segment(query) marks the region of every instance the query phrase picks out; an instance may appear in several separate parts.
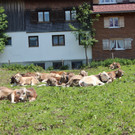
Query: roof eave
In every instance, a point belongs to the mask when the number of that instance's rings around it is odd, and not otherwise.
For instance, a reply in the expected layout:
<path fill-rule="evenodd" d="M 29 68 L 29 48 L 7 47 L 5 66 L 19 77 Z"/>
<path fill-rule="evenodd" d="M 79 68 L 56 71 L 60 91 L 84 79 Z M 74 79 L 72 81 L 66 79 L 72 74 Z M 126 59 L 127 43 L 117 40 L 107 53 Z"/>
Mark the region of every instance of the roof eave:
<path fill-rule="evenodd" d="M 99 12 L 93 12 L 93 14 L 104 14 L 117 13 L 134 13 L 135 11 L 135 10 L 131 10 L 127 11 L 111 11 Z"/>

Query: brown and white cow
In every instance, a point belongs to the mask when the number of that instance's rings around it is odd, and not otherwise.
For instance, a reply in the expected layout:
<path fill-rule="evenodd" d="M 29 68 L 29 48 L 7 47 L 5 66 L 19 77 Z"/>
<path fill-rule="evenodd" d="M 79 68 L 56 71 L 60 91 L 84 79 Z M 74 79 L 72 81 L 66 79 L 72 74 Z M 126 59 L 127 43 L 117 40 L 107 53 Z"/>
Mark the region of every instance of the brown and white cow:
<path fill-rule="evenodd" d="M 16 103 L 22 101 L 27 101 L 28 99 L 29 102 L 34 101 L 37 97 L 36 91 L 32 88 L 26 88 L 28 89 L 24 88 L 18 89 L 13 90 L 9 88 L 5 87 L 0 87 L 0 100 L 7 99 L 11 101 L 11 103 Z"/>
<path fill-rule="evenodd" d="M 114 69 L 121 68 L 121 67 L 120 63 L 116 62 L 113 62 L 113 63 L 109 65 L 110 70 L 111 69 Z"/>
<path fill-rule="evenodd" d="M 110 77 L 106 72 L 102 72 L 104 73 L 101 73 L 97 75 L 92 75 L 83 77 L 79 82 L 79 86 L 98 86 L 96 85 L 100 86 L 98 85 L 104 85 L 104 83 L 109 82 L 107 81 L 111 78 Z"/>

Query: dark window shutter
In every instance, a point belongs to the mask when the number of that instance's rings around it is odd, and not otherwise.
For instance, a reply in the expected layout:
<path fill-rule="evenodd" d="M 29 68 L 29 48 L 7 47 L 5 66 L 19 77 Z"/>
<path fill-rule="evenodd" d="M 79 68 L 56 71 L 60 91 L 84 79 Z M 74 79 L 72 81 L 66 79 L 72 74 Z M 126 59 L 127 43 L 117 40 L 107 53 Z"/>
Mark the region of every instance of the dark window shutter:
<path fill-rule="evenodd" d="M 64 20 L 64 15 L 65 17 L 64 10 L 53 10 L 55 11 L 51 11 L 51 21 L 54 22 L 63 22 Z"/>
<path fill-rule="evenodd" d="M 31 11 L 30 17 L 30 21 L 32 24 L 36 24 L 38 21 L 38 12 L 34 11 Z"/>

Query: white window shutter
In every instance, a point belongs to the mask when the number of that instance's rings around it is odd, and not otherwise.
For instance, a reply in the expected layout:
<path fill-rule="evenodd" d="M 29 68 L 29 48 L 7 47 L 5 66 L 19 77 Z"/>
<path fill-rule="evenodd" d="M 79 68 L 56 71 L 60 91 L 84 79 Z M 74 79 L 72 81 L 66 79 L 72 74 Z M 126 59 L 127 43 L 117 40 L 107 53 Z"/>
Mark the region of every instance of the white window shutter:
<path fill-rule="evenodd" d="M 103 50 L 110 50 L 111 48 L 110 47 L 110 43 L 109 39 L 104 39 L 102 40 L 103 46 Z"/>
<path fill-rule="evenodd" d="M 104 17 L 104 28 L 109 28 L 109 26 L 110 28 L 109 17 Z"/>
<path fill-rule="evenodd" d="M 129 38 L 125 38 L 124 40 L 125 44 L 124 49 L 132 49 L 132 40 L 134 39 Z"/>
<path fill-rule="evenodd" d="M 120 27 L 124 27 L 125 25 L 124 20 L 124 16 L 120 16 L 119 19 L 119 25 Z"/>

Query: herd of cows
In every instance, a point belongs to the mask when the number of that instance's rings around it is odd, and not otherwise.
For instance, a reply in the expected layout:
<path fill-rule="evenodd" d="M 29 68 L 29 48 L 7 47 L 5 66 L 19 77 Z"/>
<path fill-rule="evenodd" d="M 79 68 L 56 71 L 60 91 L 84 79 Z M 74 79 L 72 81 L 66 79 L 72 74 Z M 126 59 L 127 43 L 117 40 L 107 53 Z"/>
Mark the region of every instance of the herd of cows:
<path fill-rule="evenodd" d="M 11 77 L 11 84 L 13 84 L 13 86 L 18 85 L 22 86 L 29 85 L 36 85 L 42 82 L 42 84 L 37 86 L 39 86 L 39 87 L 44 85 L 45 86 L 58 86 L 69 87 L 78 86 L 82 87 L 87 86 L 94 86 L 103 85 L 106 83 L 114 82 L 112 81 L 117 78 L 121 78 L 123 75 L 123 71 L 120 69 L 121 67 L 119 63 L 113 62 L 109 67 L 112 69 L 117 69 L 117 70 L 109 72 L 105 72 L 105 71 L 96 75 L 92 75 L 88 76 L 88 73 L 82 69 L 78 75 L 75 75 L 75 74 L 71 72 L 57 71 L 52 71 L 49 73 L 38 73 L 40 72 L 32 73 L 28 73 L 22 74 L 18 73 Z M 0 99 L 8 99 L 12 102 L 10 103 L 14 103 L 22 101 L 34 101 L 37 97 L 36 91 L 32 88 L 27 88 L 29 89 L 24 88 L 12 90 L 12 89 L 5 87 L 0 87 Z"/>

